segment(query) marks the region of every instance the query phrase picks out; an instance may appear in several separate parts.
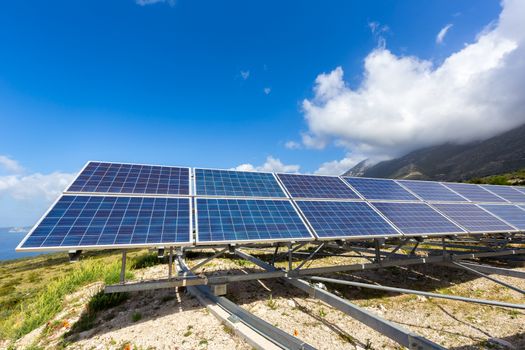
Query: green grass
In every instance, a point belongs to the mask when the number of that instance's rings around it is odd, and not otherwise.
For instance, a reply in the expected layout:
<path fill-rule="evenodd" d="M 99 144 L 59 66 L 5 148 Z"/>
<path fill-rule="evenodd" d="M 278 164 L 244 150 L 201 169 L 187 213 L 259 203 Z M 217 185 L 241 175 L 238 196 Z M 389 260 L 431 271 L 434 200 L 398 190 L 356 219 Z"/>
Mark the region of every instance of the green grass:
<path fill-rule="evenodd" d="M 90 329 L 94 327 L 96 318 L 98 312 L 112 308 L 121 304 L 129 298 L 129 293 L 119 293 L 105 294 L 102 290 L 100 292 L 94 295 L 91 299 L 87 306 L 86 311 L 82 314 L 80 318 L 74 325 L 68 333 L 68 335 L 81 332 Z"/>
<path fill-rule="evenodd" d="M 156 253 L 145 252 L 145 253 L 139 255 L 133 258 L 131 265 L 132 270 L 133 269 L 139 269 L 153 266 L 157 265 L 161 263 L 161 259 L 159 259 Z"/>
<path fill-rule="evenodd" d="M 471 179 L 471 180 L 467 182 L 473 183 L 480 184 L 505 185 L 525 185 L 525 169 L 522 169 L 515 172 L 478 178 Z"/>
<path fill-rule="evenodd" d="M 120 261 L 117 253 L 107 251 L 102 253 L 86 253 L 86 259 L 71 265 L 66 254 L 57 254 L 11 261 L 0 264 L 0 290 L 4 292 L 0 296 L 0 339 L 17 339 L 49 321 L 64 308 L 63 302 L 66 296 L 78 290 L 83 286 L 98 281 L 102 281 L 109 285 L 118 282 L 120 278 Z M 4 271 L 9 271 L 11 277 L 5 278 Z M 126 275 L 130 279 L 133 275 L 128 271 Z"/>
<path fill-rule="evenodd" d="M 141 320 L 142 318 L 142 314 L 138 312 L 134 312 L 132 315 L 132 320 L 133 322 L 137 322 Z"/>

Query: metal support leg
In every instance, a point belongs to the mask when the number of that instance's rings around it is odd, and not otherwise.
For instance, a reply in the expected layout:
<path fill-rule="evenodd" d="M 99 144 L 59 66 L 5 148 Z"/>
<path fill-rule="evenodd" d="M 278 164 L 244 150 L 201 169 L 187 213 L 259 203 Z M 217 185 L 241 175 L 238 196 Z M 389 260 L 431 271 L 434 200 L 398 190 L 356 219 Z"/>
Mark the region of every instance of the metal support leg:
<path fill-rule="evenodd" d="M 292 245 L 291 243 L 288 247 L 289 251 L 288 249 L 288 270 L 291 271 L 292 269 Z"/>
<path fill-rule="evenodd" d="M 275 266 L 275 263 L 279 248 L 279 246 L 278 244 L 275 248 L 275 250 L 272 258 L 271 265 L 274 266 Z"/>
<path fill-rule="evenodd" d="M 120 272 L 120 283 L 123 284 L 125 283 L 125 279 L 126 263 L 126 250 L 123 250 L 122 253 L 121 274 Z"/>
<path fill-rule="evenodd" d="M 446 256 L 447 252 L 446 248 L 445 237 L 442 237 L 442 246 L 443 256 Z"/>
<path fill-rule="evenodd" d="M 299 266 L 294 269 L 297 270 L 298 270 L 303 266 L 317 254 L 317 253 L 321 251 L 324 246 L 324 242 L 323 244 L 319 245 L 307 258 L 303 260 Z"/>
<path fill-rule="evenodd" d="M 381 261 L 381 255 L 379 241 L 380 240 L 376 239 L 374 240 L 375 250 L 375 261 L 376 263 L 380 263 Z"/>
<path fill-rule="evenodd" d="M 410 250 L 409 256 L 414 256 L 417 249 L 420 243 L 419 241 L 416 241 L 415 245 L 411 251 Z"/>
<path fill-rule="evenodd" d="M 169 254 L 169 263 L 168 274 L 168 278 L 170 281 L 172 277 L 173 259 L 173 247 L 170 247 Z"/>
<path fill-rule="evenodd" d="M 212 260 L 225 253 L 228 251 L 229 251 L 230 247 L 227 247 L 217 252 L 212 256 L 201 261 L 196 265 L 191 268 L 190 271 L 194 272 L 200 267 L 206 264 Z"/>

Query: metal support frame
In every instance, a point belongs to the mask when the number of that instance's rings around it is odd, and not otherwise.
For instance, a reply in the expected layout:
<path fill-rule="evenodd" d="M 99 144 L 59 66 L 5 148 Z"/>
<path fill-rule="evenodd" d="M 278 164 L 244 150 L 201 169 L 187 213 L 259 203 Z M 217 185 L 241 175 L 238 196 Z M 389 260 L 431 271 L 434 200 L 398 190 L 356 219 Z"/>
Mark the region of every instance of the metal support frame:
<path fill-rule="evenodd" d="M 212 302 L 218 305 L 239 320 L 275 344 L 285 349 L 298 350 L 315 350 L 314 347 L 296 337 L 285 332 L 256 316 L 250 313 L 226 298 L 213 295 L 209 287 L 205 286 L 188 287 L 190 294 L 195 294 L 199 293 Z M 194 275 L 188 267 L 182 257 L 178 255 L 178 266 L 184 274 Z"/>
<path fill-rule="evenodd" d="M 507 283 L 490 276 L 483 273 L 477 270 L 458 262 L 454 261 L 452 263 L 453 266 L 459 267 L 477 275 L 481 276 L 506 287 L 522 294 L 525 294 L 525 290 L 519 288 Z"/>
<path fill-rule="evenodd" d="M 213 255 L 212 256 L 201 261 L 190 269 L 190 271 L 194 272 L 199 268 L 204 265 L 208 263 L 212 260 L 222 255 L 231 249 L 229 248 L 231 247 L 227 247 L 217 252 Z"/>
<path fill-rule="evenodd" d="M 446 349 L 439 345 L 408 330 L 355 305 L 348 301 L 322 289 L 311 285 L 307 282 L 296 278 L 284 278 L 285 281 L 306 292 L 313 297 L 318 299 L 336 308 L 390 338 L 398 343 L 411 349 L 423 350 L 424 349 Z M 252 262 L 261 267 L 269 271 L 275 271 L 274 267 L 244 252 L 237 250 L 236 254 L 241 257 Z"/>
<path fill-rule="evenodd" d="M 496 274 L 505 276 L 518 278 L 525 279 L 525 272 L 517 270 L 491 266 L 465 262 L 461 262 L 461 265 L 468 267 L 487 274 Z M 445 263 L 441 265 L 454 266 L 453 264 L 449 263 Z"/>
<path fill-rule="evenodd" d="M 126 250 L 123 250 L 122 253 L 121 269 L 120 276 L 120 283 L 123 284 L 125 283 L 126 267 L 127 254 Z"/>
<path fill-rule="evenodd" d="M 349 281 L 315 276 L 309 276 L 304 278 L 311 280 L 330 283 L 346 285 L 355 287 L 372 289 L 390 292 L 398 293 L 419 295 L 432 298 L 437 298 L 468 302 L 501 307 L 521 309 L 525 309 L 525 304 L 516 304 L 496 301 L 472 298 L 451 295 L 434 293 L 394 287 Z"/>
<path fill-rule="evenodd" d="M 170 247 L 169 252 L 169 261 L 168 274 L 168 278 L 170 281 L 172 277 L 173 261 L 173 247 Z"/>
<path fill-rule="evenodd" d="M 323 244 L 320 244 L 307 258 L 303 260 L 299 266 L 294 269 L 294 270 L 298 270 L 314 257 L 314 256 L 322 250 L 324 246 L 324 242 Z"/>

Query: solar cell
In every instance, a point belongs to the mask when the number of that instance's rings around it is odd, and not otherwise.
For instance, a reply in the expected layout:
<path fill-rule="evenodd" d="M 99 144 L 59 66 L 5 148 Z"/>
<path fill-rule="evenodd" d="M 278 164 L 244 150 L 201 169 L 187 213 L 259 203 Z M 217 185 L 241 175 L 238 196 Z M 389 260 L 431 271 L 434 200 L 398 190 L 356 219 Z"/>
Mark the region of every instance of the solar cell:
<path fill-rule="evenodd" d="M 155 244 L 171 244 L 178 245 L 190 243 L 191 224 L 190 219 L 190 198 L 121 197 L 109 196 L 63 195 L 30 233 L 20 245 L 21 250 L 55 249 L 66 249 L 72 247 L 76 249 L 111 247 L 151 246 Z"/>
<path fill-rule="evenodd" d="M 196 195 L 215 196 L 248 197 L 286 197 L 286 196 L 272 173 L 252 172 L 248 172 L 224 170 L 200 169 L 195 169 Z"/>
<path fill-rule="evenodd" d="M 506 222 L 521 230 L 525 230 L 525 211 L 517 206 L 509 204 L 500 205 L 498 204 L 481 204 L 480 206 L 484 209 L 488 211 L 497 216 Z"/>
<path fill-rule="evenodd" d="M 516 190 L 520 191 L 520 192 L 525 194 L 525 187 L 521 187 L 522 186 L 518 187 L 515 187 Z"/>
<path fill-rule="evenodd" d="M 259 199 L 228 199 L 196 198 L 197 243 L 226 242 L 250 242 L 304 240 L 313 239 L 308 229 L 289 200 Z"/>
<path fill-rule="evenodd" d="M 334 176 L 299 175 L 289 174 L 278 174 L 277 175 L 293 198 L 309 198 L 354 199 L 359 199 L 359 196 L 339 178 Z"/>
<path fill-rule="evenodd" d="M 395 229 L 368 204 L 363 202 L 323 201 L 296 201 L 297 204 L 309 223 L 314 229 L 316 235 L 320 238 L 353 238 L 367 236 L 395 236 L 400 235 Z"/>
<path fill-rule="evenodd" d="M 514 188 L 510 186 L 488 185 L 480 185 L 484 188 L 492 192 L 510 202 L 517 203 L 525 203 L 525 194 Z"/>
<path fill-rule="evenodd" d="M 389 179 L 372 179 L 366 178 L 344 177 L 345 182 L 346 181 L 364 197 L 370 200 L 419 200 L 417 198 L 394 181 Z"/>
<path fill-rule="evenodd" d="M 403 233 L 408 235 L 435 234 L 466 233 L 466 232 L 425 203 L 414 203 L 374 202 L 373 205 L 386 217 Z"/>
<path fill-rule="evenodd" d="M 429 201 L 466 201 L 466 200 L 441 184 L 437 182 L 425 181 L 398 180 L 396 181 L 406 187 L 424 200 Z"/>
<path fill-rule="evenodd" d="M 89 162 L 73 183 L 66 191 L 71 192 L 110 193 L 135 194 L 156 194 L 189 195 L 189 168 L 145 165 L 95 162 Z"/>
<path fill-rule="evenodd" d="M 482 187 L 474 184 L 456 183 L 443 183 L 443 185 L 453 190 L 469 200 L 473 202 L 500 202 L 505 203 L 507 202 L 503 199 L 486 190 Z"/>
<path fill-rule="evenodd" d="M 515 228 L 513 228 L 481 208 L 474 204 L 435 204 L 434 207 L 466 229 L 471 232 L 480 232 L 484 233 L 491 232 L 502 232 L 515 231 Z"/>

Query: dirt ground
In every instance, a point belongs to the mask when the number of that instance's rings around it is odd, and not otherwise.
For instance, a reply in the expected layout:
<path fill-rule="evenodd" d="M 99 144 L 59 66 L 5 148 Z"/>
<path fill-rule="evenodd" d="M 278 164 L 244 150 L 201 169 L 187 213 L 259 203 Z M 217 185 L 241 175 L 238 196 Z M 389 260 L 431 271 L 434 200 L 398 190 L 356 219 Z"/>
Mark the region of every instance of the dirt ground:
<path fill-rule="evenodd" d="M 251 349 L 249 345 L 233 334 L 193 298 L 185 293 L 183 288 L 176 289 L 133 293 L 123 304 L 98 313 L 94 328 L 61 340 L 61 336 L 78 320 L 91 296 L 102 287 L 96 283 L 69 297 L 68 306 L 55 320 L 53 329 L 42 327 L 23 338 L 17 343 L 17 347 L 24 348 L 35 342 L 44 348 L 93 349 Z M 432 299 L 411 295 L 402 295 L 338 285 L 325 285 L 327 289 L 387 319 L 450 349 L 525 349 L 525 311 L 501 308 L 441 299 Z M 226 297 L 261 318 L 319 349 L 401 349 L 399 345 L 341 312 L 315 299 L 280 280 L 263 280 L 229 284 Z M 522 294 L 461 270 L 428 265 L 424 266 L 400 267 L 348 274 L 338 274 L 330 277 L 405 288 L 523 304 L 525 300 Z M 238 259 L 215 259 L 204 267 L 205 273 L 217 275 L 258 271 L 254 265 Z M 167 265 L 163 264 L 139 270 L 136 274 L 137 279 L 153 279 L 167 276 Z M 496 277 L 525 290 L 525 280 L 508 277 Z M 324 258 L 313 261 L 311 266 L 320 266 L 334 263 L 333 258 Z M 190 265 L 198 262 L 198 258 L 189 261 Z"/>

